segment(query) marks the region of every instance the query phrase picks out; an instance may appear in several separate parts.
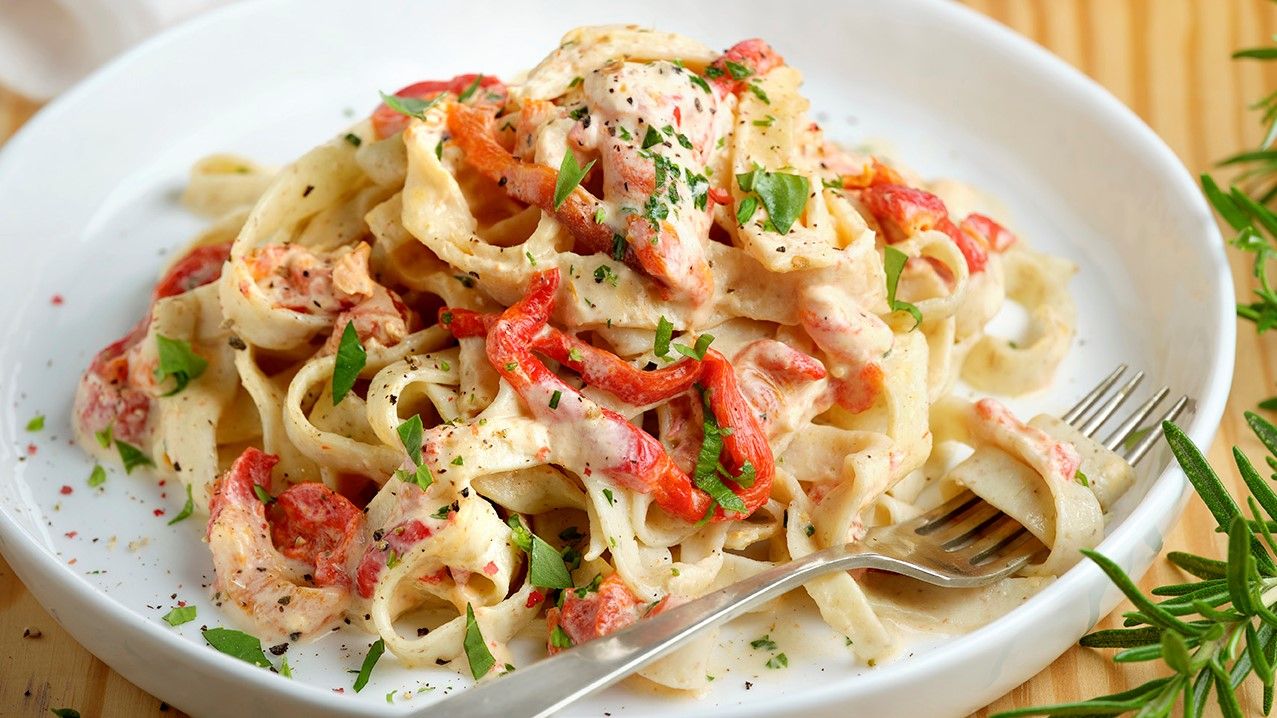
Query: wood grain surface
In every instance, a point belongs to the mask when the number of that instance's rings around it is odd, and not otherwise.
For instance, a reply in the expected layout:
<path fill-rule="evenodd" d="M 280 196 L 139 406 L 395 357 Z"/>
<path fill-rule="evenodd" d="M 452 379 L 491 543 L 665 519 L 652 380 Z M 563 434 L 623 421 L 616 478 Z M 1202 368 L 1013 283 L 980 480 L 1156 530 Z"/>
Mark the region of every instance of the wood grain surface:
<path fill-rule="evenodd" d="M 1139 114 L 1166 141 L 1194 174 L 1211 169 L 1215 160 L 1258 142 L 1261 132 L 1258 117 L 1244 108 L 1277 86 L 1277 64 L 1231 61 L 1228 55 L 1237 48 L 1260 44 L 1277 32 L 1277 6 L 1267 0 L 970 0 L 967 4 L 1031 38 L 1098 81 Z M 183 715 L 133 686 L 78 645 L 37 603 L 0 559 L 0 716 L 47 716 L 51 707 L 74 707 L 84 716 L 178 716 Z M 1028 705 L 1069 701 L 1126 689 L 1162 673 L 1156 666 L 1145 664 L 1114 666 L 1105 652 L 1074 648 L 1037 676 L 975 715 L 982 717 L 993 711 Z M 1277 331 L 1259 338 L 1248 323 L 1239 326 L 1235 377 L 1230 401 L 1209 458 L 1221 469 L 1231 466 L 1230 447 L 1236 445 L 1257 457 L 1263 449 L 1246 427 L 1241 413 L 1277 391 Z M 1222 558 L 1223 543 L 1202 503 L 1194 499 L 1167 541 L 1166 550 L 1186 550 Z M 35 104 L 0 89 L 0 141 L 13 132 L 38 108 Z M 1159 558 L 1141 584 L 1145 587 L 1181 580 L 1178 570 Z M 1232 252 L 1232 270 L 1241 297 L 1254 284 L 1246 258 Z M 1239 693 L 1246 715 L 1260 715 L 1258 684 L 1247 683 Z M 1230 471 L 1224 477 L 1240 495 L 1240 480 Z M 1118 624 L 1111 615 L 1101 626 Z"/>

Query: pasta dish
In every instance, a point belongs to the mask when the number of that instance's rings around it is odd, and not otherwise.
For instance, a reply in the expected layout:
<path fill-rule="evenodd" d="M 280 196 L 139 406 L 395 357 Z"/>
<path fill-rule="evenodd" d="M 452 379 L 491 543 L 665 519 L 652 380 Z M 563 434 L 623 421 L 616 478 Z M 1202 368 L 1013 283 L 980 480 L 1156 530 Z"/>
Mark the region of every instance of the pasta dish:
<path fill-rule="evenodd" d="M 480 680 L 514 669 L 507 645 L 518 633 L 534 632 L 551 653 L 594 639 L 781 562 L 862 537 L 868 527 L 905 520 L 968 488 L 1026 526 L 1043 547 L 1035 564 L 989 589 L 947 593 L 870 571 L 814 579 L 799 592 L 862 661 L 888 660 L 911 624 L 967 631 L 993 606 L 1015 605 L 1065 570 L 1102 537 L 1105 512 L 1131 482 L 1131 470 L 1115 455 L 1051 416 L 1022 421 L 993 398 L 968 399 L 969 391 L 1013 396 L 1047 386 L 1076 332 L 1070 262 L 1034 251 L 1000 222 L 996 203 L 958 182 L 924 180 L 889 157 L 834 145 L 809 115 L 799 72 L 762 40 L 745 40 L 720 53 L 682 36 L 624 25 L 574 29 L 538 66 L 506 82 L 482 73 L 417 83 L 389 96 L 366 118 L 276 172 L 229 154 L 208 157 L 194 167 L 183 201 L 212 221 L 153 286 L 149 310 L 125 337 L 96 354 L 77 387 L 74 416 L 80 446 L 179 486 L 206 537 L 216 575 L 214 600 L 262 640 L 306 640 L 345 622 L 367 630 L 404 665 L 450 664 Z M 706 689 L 712 642 L 699 640 L 640 671 L 650 681 L 691 692 Z M 1015 339 L 986 333 L 985 326 L 1008 301 L 1023 307 L 1029 328 Z"/>

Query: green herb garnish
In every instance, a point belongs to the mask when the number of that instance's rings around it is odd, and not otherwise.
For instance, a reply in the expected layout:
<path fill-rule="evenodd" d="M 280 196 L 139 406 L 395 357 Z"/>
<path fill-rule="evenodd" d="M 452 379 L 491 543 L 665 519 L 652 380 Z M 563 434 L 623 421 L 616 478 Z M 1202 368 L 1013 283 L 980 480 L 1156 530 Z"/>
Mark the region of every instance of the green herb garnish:
<path fill-rule="evenodd" d="M 26 431 L 31 432 L 38 432 L 44 429 L 45 423 L 45 415 L 37 415 L 28 421 L 25 427 Z"/>
<path fill-rule="evenodd" d="M 118 439 L 113 439 L 125 470 L 126 474 L 130 474 L 133 469 L 140 466 L 154 466 L 154 461 L 137 447 L 129 443 Z M 108 426 L 107 433 L 110 429 Z"/>
<path fill-rule="evenodd" d="M 94 488 L 101 486 L 107 479 L 107 475 L 105 469 L 99 464 L 95 464 L 87 480 L 88 486 Z"/>
<path fill-rule="evenodd" d="M 271 664 L 263 652 L 260 640 L 256 637 L 237 630 L 217 627 L 203 630 L 202 634 L 208 644 L 220 652 L 260 667 L 270 668 Z"/>
<path fill-rule="evenodd" d="M 473 678 L 477 680 L 488 673 L 495 664 L 495 658 L 488 647 L 477 622 L 471 604 L 467 603 L 466 614 L 466 627 L 463 642 L 463 646 Z"/>
<path fill-rule="evenodd" d="M 896 292 L 901 273 L 908 259 L 906 254 L 891 246 L 885 246 L 884 251 L 884 267 L 886 278 L 888 304 L 892 311 L 907 311 L 915 320 L 914 330 L 919 326 L 923 318 L 920 310 L 911 303 L 896 299 Z"/>
<path fill-rule="evenodd" d="M 186 496 L 186 501 L 181 511 L 171 520 L 167 522 L 167 525 L 173 525 L 191 516 L 194 511 L 194 506 L 192 494 L 192 486 L 188 483 L 185 488 Z"/>
<path fill-rule="evenodd" d="M 171 626 L 175 627 L 193 621 L 197 616 L 197 607 L 193 606 L 186 606 L 182 607 L 175 607 L 162 617 L 162 620 Z"/>
<path fill-rule="evenodd" d="M 565 153 L 556 179 L 553 206 L 556 210 L 560 208 L 567 198 L 586 176 L 596 161 L 592 159 L 584 168 L 580 167 L 573 152 L 569 149 Z"/>
<path fill-rule="evenodd" d="M 507 521 L 512 533 L 512 542 L 529 555 L 529 579 L 534 586 L 545 588 L 569 588 L 573 585 L 562 555 L 549 544 L 526 528 L 518 515 L 511 515 Z"/>
<path fill-rule="evenodd" d="M 658 324 L 655 335 L 653 353 L 658 357 L 663 359 L 668 358 L 671 342 L 673 330 L 673 325 L 662 314 L 658 320 Z"/>
<path fill-rule="evenodd" d="M 408 97 L 399 97 L 381 92 L 381 98 L 387 107 L 403 115 L 420 120 L 425 120 L 425 113 L 445 98 L 446 93 L 441 93 L 430 100 Z"/>
<path fill-rule="evenodd" d="M 483 74 L 478 74 L 470 84 L 458 95 L 457 100 L 459 103 L 463 103 L 470 99 L 479 88 L 483 78 Z"/>
<path fill-rule="evenodd" d="M 354 386 L 359 374 L 365 366 L 367 355 L 352 321 L 348 322 L 342 334 L 336 355 L 331 385 L 332 395 L 332 403 L 335 407 L 345 398 Z"/>
<path fill-rule="evenodd" d="M 371 646 L 363 661 L 353 686 L 355 693 L 360 692 L 367 684 L 373 669 L 385 651 L 384 639 L 378 639 Z"/>
<path fill-rule="evenodd" d="M 408 420 L 400 424 L 396 431 L 406 452 L 416 468 L 413 472 L 403 469 L 397 469 L 394 474 L 399 480 L 416 484 L 423 492 L 433 483 L 434 477 L 427 464 L 423 462 L 421 451 L 424 431 L 423 423 L 419 415 L 415 415 Z"/>
<path fill-rule="evenodd" d="M 193 351 L 190 344 L 185 341 L 172 339 L 159 334 L 155 336 L 158 361 L 154 374 L 157 382 L 162 382 L 171 377 L 174 381 L 174 388 L 161 396 L 171 396 L 183 390 L 194 379 L 200 376 L 206 370 L 208 362 Z"/>
<path fill-rule="evenodd" d="M 706 352 L 714 339 L 713 335 L 707 333 L 699 335 L 693 347 L 688 347 L 684 345 L 674 345 L 674 349 L 684 356 L 697 360 L 703 360 Z"/>
<path fill-rule="evenodd" d="M 548 403 L 549 409 L 557 409 L 563 393 L 559 390 L 555 390 L 552 394 L 550 399 Z"/>

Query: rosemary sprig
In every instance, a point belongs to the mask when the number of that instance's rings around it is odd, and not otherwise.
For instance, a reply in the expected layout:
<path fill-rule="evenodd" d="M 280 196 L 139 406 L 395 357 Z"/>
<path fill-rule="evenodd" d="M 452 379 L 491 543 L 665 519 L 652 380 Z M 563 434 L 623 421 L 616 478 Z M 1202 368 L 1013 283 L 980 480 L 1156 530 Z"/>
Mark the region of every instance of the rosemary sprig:
<path fill-rule="evenodd" d="M 1118 662 L 1161 660 L 1172 672 L 1170 676 L 1155 679 L 1131 690 L 1078 702 L 1019 709 L 996 714 L 993 718 L 1028 716 L 1115 716 L 1134 712 L 1138 718 L 1168 717 L 1178 704 L 1183 717 L 1200 717 L 1212 693 L 1225 718 L 1242 718 L 1235 688 L 1252 675 L 1262 683 L 1264 716 L 1272 710 L 1277 656 L 1277 544 L 1270 527 L 1277 524 L 1277 493 L 1241 451 L 1233 449 L 1237 468 L 1250 491 L 1243 513 L 1202 453 L 1177 426 L 1167 421 L 1162 427 L 1175 458 L 1229 540 L 1226 562 L 1175 551 L 1167 559 L 1198 580 L 1156 588 L 1150 596 L 1143 594 L 1119 566 L 1095 551 L 1085 551 L 1123 592 L 1137 610 L 1125 613 L 1125 628 L 1096 631 L 1081 639 L 1083 647 L 1123 649 L 1113 657 Z M 1247 424 L 1277 459 L 1277 427 L 1255 413 L 1246 412 Z"/>

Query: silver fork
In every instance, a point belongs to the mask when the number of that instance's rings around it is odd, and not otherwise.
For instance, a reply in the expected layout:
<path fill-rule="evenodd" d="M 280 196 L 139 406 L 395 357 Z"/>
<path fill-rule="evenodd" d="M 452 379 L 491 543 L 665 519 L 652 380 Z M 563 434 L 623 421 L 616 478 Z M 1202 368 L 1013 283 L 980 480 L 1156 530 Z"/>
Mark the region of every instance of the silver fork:
<path fill-rule="evenodd" d="M 638 622 L 625 629 L 582 644 L 414 713 L 422 716 L 440 709 L 453 718 L 477 716 L 547 716 L 591 693 L 615 683 L 687 642 L 701 631 L 724 622 L 821 575 L 835 571 L 870 568 L 899 573 L 937 586 L 958 588 L 983 586 L 1008 576 L 1024 566 L 1044 548 L 1025 528 L 968 490 L 940 506 L 910 521 L 870 529 L 861 541 L 818 551 Z M 1061 418 L 1087 436 L 1093 436 L 1132 394 L 1145 375 L 1140 371 L 1113 392 L 1128 367 L 1123 363 Z M 1175 419 L 1188 404 L 1188 397 L 1181 397 L 1141 435 L 1136 433 L 1170 391 L 1164 386 L 1117 426 L 1103 444 L 1111 450 L 1125 449 L 1123 456 L 1132 466 L 1142 460 L 1159 438 L 1161 421 Z"/>

